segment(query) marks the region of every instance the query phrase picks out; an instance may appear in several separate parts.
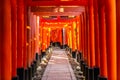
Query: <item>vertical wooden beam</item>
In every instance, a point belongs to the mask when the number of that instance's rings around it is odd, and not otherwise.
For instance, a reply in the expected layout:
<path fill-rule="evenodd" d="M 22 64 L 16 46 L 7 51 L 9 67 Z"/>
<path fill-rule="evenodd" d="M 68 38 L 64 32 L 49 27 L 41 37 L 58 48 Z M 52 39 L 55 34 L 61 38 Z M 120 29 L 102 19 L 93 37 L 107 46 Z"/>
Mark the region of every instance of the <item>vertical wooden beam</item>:
<path fill-rule="evenodd" d="M 99 2 L 99 10 L 98 8 L 99 12 L 99 34 L 100 38 L 99 36 L 100 46 L 100 78 L 99 76 L 100 80 L 102 78 L 106 79 L 107 77 L 107 53 L 106 48 L 107 50 L 106 43 L 106 25 L 105 20 L 106 22 L 105 17 L 105 9 L 104 0 L 99 0 L 98 4 Z"/>
<path fill-rule="evenodd" d="M 79 37 L 80 35 L 79 40 L 80 44 L 79 42 L 80 51 L 82 51 L 82 30 L 81 26 L 82 28 L 81 21 L 81 16 L 80 14 L 79 23 Z"/>
<path fill-rule="evenodd" d="M 11 29 L 12 33 L 12 77 L 13 79 L 17 77 L 17 4 L 16 0 L 11 0 L 11 21 L 12 31 Z"/>
<path fill-rule="evenodd" d="M 11 56 L 12 58 L 11 54 L 12 56 L 11 49 L 11 7 L 10 0 L 3 0 L 5 1 L 0 1 L 0 42 L 1 40 L 0 45 L 0 49 L 1 47 L 0 52 L 1 60 L 0 58 L 1 62 L 1 66 L 0 64 L 1 68 L 1 75 L 0 73 L 1 80 L 11 80 L 12 76 L 12 75 L 11 71 L 12 67 L 11 63 L 12 65 L 11 61 L 12 63 L 11 59 L 12 61 Z"/>
<path fill-rule="evenodd" d="M 87 77 L 91 80 L 95 79 L 93 78 L 94 76 L 93 68 L 95 65 L 95 35 L 94 28 L 95 30 L 94 23 L 94 11 L 93 0 L 89 0 L 88 3 L 89 1 L 88 5 L 89 11 L 89 44 L 90 48 L 89 46 L 90 50 L 90 54 L 89 52 L 90 56 L 90 64 L 89 68 L 90 66 L 88 73 L 89 77 Z"/>
<path fill-rule="evenodd" d="M 24 49 L 24 0 L 18 0 L 17 3 L 17 56 L 20 56 L 18 57 L 17 58 L 17 69 L 18 67 L 17 72 L 17 73 L 19 77 L 20 80 L 24 80 L 24 68 L 23 63 Z"/>
<path fill-rule="evenodd" d="M 120 80 L 120 75 L 119 77 L 120 73 L 120 49 L 119 51 L 120 47 L 120 21 L 119 23 L 120 15 L 120 9 L 119 11 L 120 5 L 120 0 L 116 0 L 116 14 L 117 18 L 116 16 L 117 20 L 116 18 L 117 22 L 117 80 Z"/>
<path fill-rule="evenodd" d="M 37 16 L 35 15 L 33 15 L 33 61 L 35 61 L 36 49 L 37 45 L 36 47 L 36 39 L 37 41 L 36 33 L 37 29 L 36 24 L 36 20 Z"/>
<path fill-rule="evenodd" d="M 107 59 L 108 69 L 107 67 L 108 71 L 108 80 L 117 80 L 117 64 L 116 59 L 117 61 L 116 55 L 117 51 L 116 50 L 116 45 L 117 47 L 116 42 L 116 1 L 114 0 L 105 0 L 105 6 L 106 20 L 106 38 L 107 42 L 106 40 L 107 44 Z"/>
<path fill-rule="evenodd" d="M 36 53 L 39 53 L 39 24 L 40 20 L 38 15 L 36 18 Z"/>
<path fill-rule="evenodd" d="M 90 67 L 94 67 L 95 65 L 95 40 L 94 37 L 95 39 L 94 32 L 94 13 L 93 0 L 89 0 L 89 30 L 90 44 Z"/>
<path fill-rule="evenodd" d="M 90 65 L 90 59 L 89 54 L 90 56 L 89 51 L 89 28 L 88 24 L 89 26 L 88 21 L 89 21 L 88 18 L 88 7 L 85 7 L 85 11 L 86 19 L 86 43 L 87 55 L 87 63 L 89 67 Z"/>
<path fill-rule="evenodd" d="M 27 69 L 27 45 L 26 47 L 27 39 L 27 7 L 25 6 L 25 2 L 24 4 L 24 24 L 23 31 L 24 29 L 23 38 L 24 38 L 23 43 L 23 63 L 24 69 Z"/>
<path fill-rule="evenodd" d="M 89 16 L 88 17 L 88 24 L 87 29 L 88 39 L 87 43 L 88 41 L 88 55 L 87 56 L 88 60 L 87 61 L 89 67 L 90 65 L 90 60 L 91 62 L 90 57 L 90 38 L 89 34 L 90 36 L 89 32 L 90 34 L 89 30 L 90 32 L 89 21 Z M 88 14 L 89 15 L 89 11 Z"/>
<path fill-rule="evenodd" d="M 2 13 L 1 15 L 2 10 L 1 7 L 2 9 L 1 4 L 0 2 L 0 38 L 2 38 L 2 32 L 1 34 L 2 30 L 2 23 L 1 25 Z M 0 53 L 0 80 L 1 80 L 1 67 L 2 63 L 1 58 L 2 54 Z M 2 43 L 2 39 L 0 39 L 0 52 L 3 52 L 2 51 L 2 45 L 1 47 Z"/>
<path fill-rule="evenodd" d="M 84 31 L 84 30 L 83 26 L 84 28 L 83 23 L 83 15 L 81 13 L 80 17 L 81 15 L 80 20 L 81 18 L 81 49 L 83 56 L 84 59 L 84 33 L 83 35 Z"/>
<path fill-rule="evenodd" d="M 74 30 L 73 21 L 72 24 L 72 51 L 75 51 L 75 43 L 74 34 Z"/>
<path fill-rule="evenodd" d="M 18 61 L 17 66 L 18 68 L 22 68 L 23 66 L 23 37 L 24 23 L 24 18 L 23 14 L 24 16 L 24 11 L 23 2 L 20 1 L 22 0 L 18 0 L 17 4 L 18 2 L 17 6 L 18 4 L 17 9 L 18 7 L 17 12 L 17 55 L 20 56 L 16 59 L 18 60 L 17 63 Z"/>
<path fill-rule="evenodd" d="M 94 19 L 95 33 L 95 61 L 96 59 L 95 64 L 96 67 L 100 67 L 100 56 L 99 43 L 99 25 L 98 12 L 98 0 L 94 0 Z"/>
<path fill-rule="evenodd" d="M 93 2 L 94 8 L 94 23 L 95 33 L 94 31 L 95 35 L 95 61 L 94 74 L 94 79 L 97 80 L 98 77 L 97 76 L 99 75 L 100 61 L 100 51 L 99 47 L 100 49 L 99 44 L 99 24 L 98 11 L 98 0 L 94 0 L 94 4 Z"/>

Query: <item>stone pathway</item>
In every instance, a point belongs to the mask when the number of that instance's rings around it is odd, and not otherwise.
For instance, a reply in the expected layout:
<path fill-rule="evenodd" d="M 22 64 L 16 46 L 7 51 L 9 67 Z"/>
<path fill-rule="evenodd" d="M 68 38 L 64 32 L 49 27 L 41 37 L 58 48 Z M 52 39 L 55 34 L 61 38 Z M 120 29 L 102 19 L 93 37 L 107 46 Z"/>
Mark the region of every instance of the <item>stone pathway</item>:
<path fill-rule="evenodd" d="M 42 78 L 42 80 L 76 80 L 76 78 L 69 62 L 69 60 L 67 54 L 66 55 L 65 50 L 61 49 L 54 49 L 50 59 L 47 66 Z"/>

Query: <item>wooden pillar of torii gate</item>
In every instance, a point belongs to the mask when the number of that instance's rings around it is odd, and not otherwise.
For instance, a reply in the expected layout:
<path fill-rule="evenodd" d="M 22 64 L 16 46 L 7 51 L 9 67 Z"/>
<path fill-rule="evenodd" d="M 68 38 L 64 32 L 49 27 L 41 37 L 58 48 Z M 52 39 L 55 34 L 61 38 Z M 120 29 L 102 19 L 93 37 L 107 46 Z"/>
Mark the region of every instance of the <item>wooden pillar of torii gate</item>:
<path fill-rule="evenodd" d="M 95 45 L 94 50 L 95 48 L 95 55 L 94 53 L 95 57 L 95 61 L 94 72 L 94 80 L 97 80 L 99 74 L 100 66 L 100 55 L 99 42 L 99 23 L 98 10 L 98 0 L 94 0 L 93 4 L 94 6 L 94 29 L 95 41 Z"/>
<path fill-rule="evenodd" d="M 15 0 L 11 0 L 11 23 L 12 29 L 11 27 L 12 37 L 11 35 L 12 39 L 12 80 L 18 80 L 17 73 L 17 1 Z"/>
<path fill-rule="evenodd" d="M 17 56 L 20 56 L 18 57 L 17 58 L 17 75 L 18 75 L 20 80 L 24 80 L 24 73 L 25 75 L 24 70 L 23 61 L 24 63 L 23 59 L 24 53 L 24 0 L 18 0 L 17 3 Z"/>
<path fill-rule="evenodd" d="M 12 76 L 11 71 L 11 9 L 10 0 L 3 0 L 5 1 L 0 1 L 0 63 L 1 61 L 0 65 L 1 63 L 0 68 L 1 68 L 0 73 L 0 80 L 11 80 L 11 74 Z"/>
<path fill-rule="evenodd" d="M 106 45 L 106 31 L 105 18 L 105 7 L 104 0 L 99 0 L 98 3 L 99 17 L 99 35 L 100 49 L 100 71 L 99 80 L 103 80 L 101 79 L 107 80 L 107 57 L 106 48 L 107 50 Z"/>
<path fill-rule="evenodd" d="M 90 54 L 89 52 L 90 56 L 90 63 L 88 71 L 88 75 L 89 77 L 88 76 L 89 80 L 94 80 L 93 77 L 93 69 L 95 65 L 95 41 L 94 36 L 95 38 L 94 33 L 95 35 L 94 30 L 94 13 L 93 0 L 89 0 L 88 2 L 89 12 L 89 44 L 90 48 L 89 46 L 90 50 Z"/>
<path fill-rule="evenodd" d="M 120 17 L 120 9 L 119 11 L 120 5 L 120 0 L 116 0 L 116 14 L 117 18 L 116 16 L 117 20 L 116 18 L 117 22 L 117 80 L 120 80 L 120 75 L 119 77 L 120 73 L 120 19 L 119 21 Z"/>
<path fill-rule="evenodd" d="M 105 15 L 106 19 L 106 39 L 107 41 L 106 42 L 107 46 L 106 44 L 107 48 L 107 68 L 108 72 L 107 70 L 108 74 L 108 80 L 118 80 L 117 77 L 117 64 L 115 63 L 117 63 L 116 59 L 117 61 L 116 54 L 117 54 L 116 47 L 117 47 L 116 44 L 116 1 L 114 0 L 105 0 L 105 11 L 106 17 Z"/>

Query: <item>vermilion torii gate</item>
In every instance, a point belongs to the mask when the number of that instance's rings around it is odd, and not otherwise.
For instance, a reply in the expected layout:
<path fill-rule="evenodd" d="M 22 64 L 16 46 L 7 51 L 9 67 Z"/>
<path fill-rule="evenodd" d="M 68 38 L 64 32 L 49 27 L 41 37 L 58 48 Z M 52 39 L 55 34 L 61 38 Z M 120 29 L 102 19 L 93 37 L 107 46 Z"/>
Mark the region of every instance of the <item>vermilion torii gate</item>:
<path fill-rule="evenodd" d="M 45 40 L 49 38 L 50 38 L 49 32 L 49 28 L 47 31 L 48 34 L 44 34 L 47 32 L 43 28 L 43 26 L 46 26 L 45 23 L 43 25 L 41 21 L 43 16 L 48 13 L 40 13 L 34 8 L 36 12 L 31 12 L 31 8 L 37 6 L 70 6 L 68 7 L 77 6 L 83 6 L 85 10 L 83 10 L 79 13 L 80 12 L 71 12 L 69 11 L 73 9 L 72 8 L 67 12 L 62 12 L 64 13 L 59 12 L 57 13 L 53 12 L 49 13 L 49 17 L 50 16 L 55 13 L 55 16 L 65 15 L 69 14 L 68 16 L 71 14 L 78 17 L 70 21 L 65 20 L 67 22 L 72 24 L 66 26 L 72 28 L 66 28 L 66 31 L 70 32 L 70 34 L 66 33 L 66 43 L 71 47 L 73 51 L 76 49 L 82 52 L 85 65 L 85 68 L 88 69 L 88 73 L 85 76 L 91 80 L 97 79 L 99 74 L 99 80 L 119 80 L 120 78 L 119 73 L 120 75 L 119 54 L 119 35 L 120 31 L 119 26 L 119 19 L 120 15 L 119 8 L 120 2 L 117 0 L 85 0 L 71 0 L 66 1 L 56 0 L 45 0 L 47 1 L 30 0 L 26 1 L 22 0 L 3 0 L 5 1 L 0 1 L 0 80 L 18 80 L 18 76 L 20 80 L 31 80 L 32 75 L 31 71 L 36 61 L 35 55 L 39 55 L 40 57 L 40 50 L 47 48 L 47 47 L 43 48 L 43 42 L 45 41 L 46 44 L 49 45 L 49 40 L 46 42 Z M 98 74 L 93 74 L 95 73 L 97 70 Z M 59 20 L 62 22 L 64 20 Z M 76 32 L 73 31 L 76 29 Z M 53 22 L 55 21 L 50 21 Z M 100 74 L 99 72 L 100 69 Z"/>

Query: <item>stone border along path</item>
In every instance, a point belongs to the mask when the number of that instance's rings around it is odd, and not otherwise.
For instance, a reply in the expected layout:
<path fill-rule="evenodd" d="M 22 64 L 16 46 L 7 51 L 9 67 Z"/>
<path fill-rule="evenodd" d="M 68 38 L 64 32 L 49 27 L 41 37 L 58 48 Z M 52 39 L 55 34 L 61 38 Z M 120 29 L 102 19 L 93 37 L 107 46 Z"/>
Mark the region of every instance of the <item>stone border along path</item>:
<path fill-rule="evenodd" d="M 69 62 L 69 60 L 67 54 L 66 55 L 65 50 L 61 49 L 53 49 L 53 52 L 47 66 L 43 75 L 42 80 L 76 80 L 76 78 L 71 66 Z"/>

